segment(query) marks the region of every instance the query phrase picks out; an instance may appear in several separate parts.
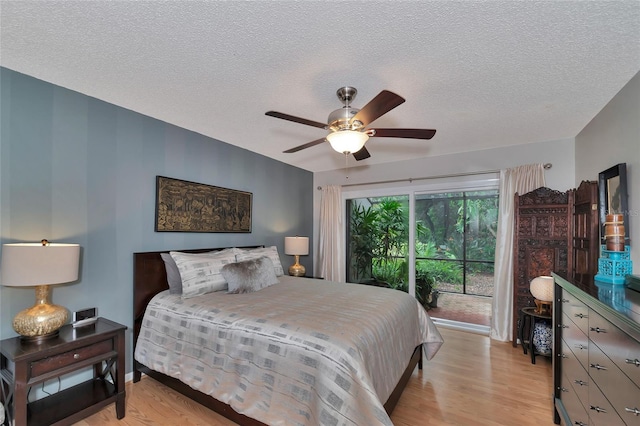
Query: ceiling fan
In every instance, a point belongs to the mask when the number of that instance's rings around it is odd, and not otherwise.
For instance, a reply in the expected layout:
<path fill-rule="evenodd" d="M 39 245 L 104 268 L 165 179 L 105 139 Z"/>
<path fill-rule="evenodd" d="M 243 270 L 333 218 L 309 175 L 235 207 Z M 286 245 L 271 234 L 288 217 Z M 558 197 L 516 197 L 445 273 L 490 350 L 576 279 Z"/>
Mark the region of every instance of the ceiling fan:
<path fill-rule="evenodd" d="M 275 111 L 269 111 L 264 114 L 269 116 L 319 128 L 329 130 L 327 136 L 284 151 L 284 153 L 292 153 L 321 144 L 326 141 L 330 143 L 333 149 L 346 155 L 353 154 L 356 160 L 363 160 L 371 156 L 364 145 L 370 137 L 380 137 L 422 139 L 431 139 L 437 131 L 433 129 L 385 128 L 366 128 L 369 124 L 406 101 L 403 97 L 389 91 L 383 90 L 361 109 L 353 108 L 350 103 L 355 99 L 357 91 L 354 87 L 346 86 L 337 90 L 337 96 L 345 106 L 330 113 L 328 118 L 327 124 Z"/>

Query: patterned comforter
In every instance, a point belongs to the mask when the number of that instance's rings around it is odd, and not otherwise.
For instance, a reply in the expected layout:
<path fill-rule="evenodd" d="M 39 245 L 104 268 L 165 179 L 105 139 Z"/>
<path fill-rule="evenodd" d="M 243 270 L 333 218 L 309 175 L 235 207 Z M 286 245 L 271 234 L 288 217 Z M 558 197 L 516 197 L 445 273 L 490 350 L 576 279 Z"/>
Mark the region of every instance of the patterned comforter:
<path fill-rule="evenodd" d="M 135 359 L 149 368 L 178 379 L 192 387 L 229 405 L 236 411 L 270 425 L 392 425 L 383 407 L 405 369 L 415 347 L 423 343 L 425 358 L 430 359 L 442 345 L 443 340 L 431 319 L 414 298 L 403 292 L 377 287 L 282 276 L 279 283 L 256 292 L 244 294 L 211 293 L 188 299 L 162 291 L 148 304 L 135 352 Z"/>

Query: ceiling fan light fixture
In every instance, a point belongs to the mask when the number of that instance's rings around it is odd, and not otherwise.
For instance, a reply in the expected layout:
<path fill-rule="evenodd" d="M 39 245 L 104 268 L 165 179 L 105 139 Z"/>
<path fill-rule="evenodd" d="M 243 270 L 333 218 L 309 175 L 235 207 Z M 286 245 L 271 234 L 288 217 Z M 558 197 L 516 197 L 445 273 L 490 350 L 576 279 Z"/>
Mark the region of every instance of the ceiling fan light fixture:
<path fill-rule="evenodd" d="M 329 142 L 334 150 L 343 154 L 355 153 L 361 150 L 369 138 L 367 134 L 359 131 L 347 130 L 341 130 L 330 133 L 326 138 Z"/>

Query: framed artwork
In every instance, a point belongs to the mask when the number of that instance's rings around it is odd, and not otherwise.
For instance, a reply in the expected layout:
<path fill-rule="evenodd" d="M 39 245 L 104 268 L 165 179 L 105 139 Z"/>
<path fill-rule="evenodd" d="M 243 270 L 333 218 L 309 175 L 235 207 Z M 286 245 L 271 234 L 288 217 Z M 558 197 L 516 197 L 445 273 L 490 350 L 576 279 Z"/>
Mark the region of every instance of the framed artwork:
<path fill-rule="evenodd" d="M 626 163 L 620 163 L 604 171 L 599 173 L 598 185 L 599 191 L 599 207 L 601 231 L 600 236 L 604 241 L 604 228 L 607 214 L 623 214 L 624 218 L 625 234 L 625 238 L 628 244 L 629 234 L 629 218 L 628 201 L 627 182 Z"/>
<path fill-rule="evenodd" d="M 156 176 L 156 203 L 155 232 L 186 232 L 251 233 L 252 193 L 165 177 Z"/>

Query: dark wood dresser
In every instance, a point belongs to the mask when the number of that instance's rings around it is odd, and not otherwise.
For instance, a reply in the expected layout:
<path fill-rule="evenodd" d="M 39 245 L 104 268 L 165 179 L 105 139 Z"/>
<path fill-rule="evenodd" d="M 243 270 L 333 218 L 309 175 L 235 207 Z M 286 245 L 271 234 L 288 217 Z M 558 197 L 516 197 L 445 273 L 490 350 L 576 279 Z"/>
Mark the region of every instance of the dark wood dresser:
<path fill-rule="evenodd" d="M 640 425 L 640 293 L 630 289 L 625 286 L 584 280 L 580 283 L 554 272 L 555 292 L 553 311 L 553 328 L 554 420 L 556 424 L 609 426 L 626 425 Z"/>

